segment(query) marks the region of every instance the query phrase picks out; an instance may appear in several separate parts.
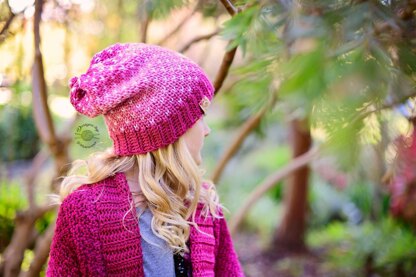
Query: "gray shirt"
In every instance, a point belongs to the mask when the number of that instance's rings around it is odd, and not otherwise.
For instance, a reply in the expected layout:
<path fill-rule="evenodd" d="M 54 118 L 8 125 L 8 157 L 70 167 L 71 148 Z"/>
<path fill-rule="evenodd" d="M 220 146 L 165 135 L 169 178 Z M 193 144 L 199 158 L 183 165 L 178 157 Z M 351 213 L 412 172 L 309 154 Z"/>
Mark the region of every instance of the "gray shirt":
<path fill-rule="evenodd" d="M 137 215 L 139 216 L 139 225 L 141 237 L 141 245 L 143 257 L 144 272 L 145 276 L 150 277 L 157 277 L 161 276 L 166 277 L 175 276 L 173 253 L 171 249 L 168 246 L 167 242 L 160 238 L 155 235 L 152 231 L 151 227 L 151 223 L 153 215 L 149 209 L 145 209 L 142 214 L 140 208 L 136 208 Z"/>

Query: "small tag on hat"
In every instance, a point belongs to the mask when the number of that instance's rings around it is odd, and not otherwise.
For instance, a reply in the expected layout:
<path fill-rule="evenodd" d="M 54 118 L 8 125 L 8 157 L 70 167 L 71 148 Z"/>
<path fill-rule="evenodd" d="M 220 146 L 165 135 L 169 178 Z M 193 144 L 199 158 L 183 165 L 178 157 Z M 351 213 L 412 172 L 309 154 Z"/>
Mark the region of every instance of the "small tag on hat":
<path fill-rule="evenodd" d="M 209 97 L 204 96 L 200 102 L 199 103 L 199 104 L 201 108 L 206 115 L 207 111 L 207 110 L 210 105 L 211 102 L 210 101 L 208 98 Z"/>

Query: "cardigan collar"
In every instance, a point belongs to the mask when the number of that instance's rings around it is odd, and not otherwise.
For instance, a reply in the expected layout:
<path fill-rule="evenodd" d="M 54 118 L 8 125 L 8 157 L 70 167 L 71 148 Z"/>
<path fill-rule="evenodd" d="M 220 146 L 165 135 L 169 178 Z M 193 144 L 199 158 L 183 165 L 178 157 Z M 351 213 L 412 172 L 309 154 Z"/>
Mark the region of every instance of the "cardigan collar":
<path fill-rule="evenodd" d="M 137 247 L 125 247 L 118 245 L 127 257 L 136 258 L 139 265 L 143 264 L 139 225 L 136 210 L 131 205 L 132 195 L 124 172 L 118 172 L 113 177 L 108 179 L 106 193 L 104 191 L 100 198 L 100 202 L 105 203 L 111 202 L 114 205 L 118 205 L 117 210 L 119 215 L 124 215 L 122 220 L 124 226 L 122 235 Z M 191 226 L 189 242 L 193 276 L 208 276 L 213 275 L 215 260 L 215 247 L 214 224 L 212 216 L 205 217 L 201 213 L 204 204 L 199 203 L 197 209 L 195 217 L 195 222 L 198 226 L 198 228 Z M 100 222 L 105 225 L 120 224 L 120 219 L 112 223 L 108 222 L 109 218 L 104 216 L 99 218 L 103 218 L 106 222 Z M 103 241 L 103 251 L 110 246 L 114 247 L 114 241 Z M 142 265 L 139 273 L 143 274 Z"/>

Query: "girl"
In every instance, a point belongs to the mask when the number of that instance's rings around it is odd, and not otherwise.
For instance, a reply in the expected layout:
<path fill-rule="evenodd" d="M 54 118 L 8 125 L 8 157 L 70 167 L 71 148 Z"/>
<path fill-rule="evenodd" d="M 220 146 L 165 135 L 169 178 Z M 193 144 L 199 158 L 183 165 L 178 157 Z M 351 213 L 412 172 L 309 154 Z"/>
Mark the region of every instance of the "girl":
<path fill-rule="evenodd" d="M 60 198 L 62 202 L 59 211 L 46 276 L 243 276 L 222 211 L 214 185 L 202 180 L 200 152 L 205 138 L 210 132 L 203 117 L 213 97 L 214 88 L 201 68 L 185 57 L 170 50 L 155 46 L 137 43 L 112 45 L 94 56 L 86 73 L 70 79 L 70 101 L 79 113 L 92 117 L 102 114 L 114 147 L 102 153 L 95 153 L 88 161 L 75 160 L 69 175 L 63 179 Z M 89 174 L 82 176 L 73 174 L 84 164 Z"/>

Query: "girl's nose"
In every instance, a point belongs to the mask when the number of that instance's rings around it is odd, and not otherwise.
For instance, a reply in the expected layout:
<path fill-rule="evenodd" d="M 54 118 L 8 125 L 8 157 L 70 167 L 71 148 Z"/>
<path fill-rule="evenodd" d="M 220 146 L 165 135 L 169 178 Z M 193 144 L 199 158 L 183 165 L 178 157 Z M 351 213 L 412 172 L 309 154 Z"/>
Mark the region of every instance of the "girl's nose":
<path fill-rule="evenodd" d="M 204 124 L 205 136 L 208 136 L 210 134 L 211 130 L 209 126 L 204 122 Z"/>

